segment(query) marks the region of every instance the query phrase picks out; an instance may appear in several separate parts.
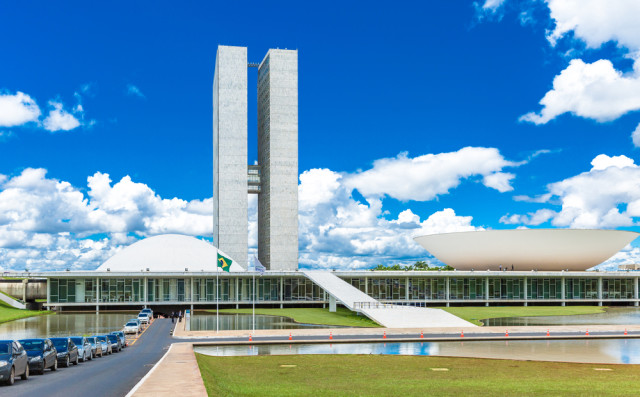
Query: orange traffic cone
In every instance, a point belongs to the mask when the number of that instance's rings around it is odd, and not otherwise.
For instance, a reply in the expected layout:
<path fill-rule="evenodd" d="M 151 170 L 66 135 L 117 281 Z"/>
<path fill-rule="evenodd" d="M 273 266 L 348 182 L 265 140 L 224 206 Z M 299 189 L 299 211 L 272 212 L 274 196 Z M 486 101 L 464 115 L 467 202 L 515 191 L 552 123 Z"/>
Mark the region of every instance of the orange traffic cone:
<path fill-rule="evenodd" d="M 509 337 L 508 330 L 506 330 L 505 335 L 505 337 Z"/>
<path fill-rule="evenodd" d="M 587 328 L 586 332 L 586 336 L 589 336 L 589 332 Z"/>
<path fill-rule="evenodd" d="M 383 335 L 383 339 L 384 339 L 388 338 L 386 336 L 386 331 L 384 331 Z"/>
<path fill-rule="evenodd" d="M 464 338 L 464 334 L 463 330 L 461 330 L 461 334 L 460 337 L 463 338 Z"/>
<path fill-rule="evenodd" d="M 252 341 L 252 336 L 250 333 L 249 337 L 249 341 Z"/>
<path fill-rule="evenodd" d="M 549 337 L 550 335 L 550 333 L 548 329 L 546 336 Z"/>
<path fill-rule="evenodd" d="M 423 333 L 423 331 L 421 331 L 420 338 L 424 338 Z"/>
<path fill-rule="evenodd" d="M 332 332 L 330 332 L 330 334 L 329 339 L 332 340 L 333 339 L 332 334 Z"/>
<path fill-rule="evenodd" d="M 625 336 L 628 335 L 627 331 L 625 328 L 624 334 Z"/>
<path fill-rule="evenodd" d="M 290 332 L 289 339 L 290 340 L 292 340 L 292 335 Z"/>

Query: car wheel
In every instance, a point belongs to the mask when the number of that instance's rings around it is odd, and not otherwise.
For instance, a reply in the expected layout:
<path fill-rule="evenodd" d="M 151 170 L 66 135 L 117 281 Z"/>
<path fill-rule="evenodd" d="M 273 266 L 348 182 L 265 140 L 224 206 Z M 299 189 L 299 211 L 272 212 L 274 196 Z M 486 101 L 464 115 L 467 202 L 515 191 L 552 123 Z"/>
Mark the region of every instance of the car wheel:
<path fill-rule="evenodd" d="M 58 366 L 57 362 L 57 358 L 56 360 L 55 358 L 53 366 L 51 367 L 51 371 L 56 371 Z"/>
<path fill-rule="evenodd" d="M 24 380 L 28 380 L 29 376 L 29 369 L 28 364 L 25 369 L 25 372 L 21 375 L 21 379 Z"/>
<path fill-rule="evenodd" d="M 13 367 L 12 366 L 9 377 L 6 381 L 5 383 L 8 385 L 13 385 L 15 382 L 15 368 Z"/>
<path fill-rule="evenodd" d="M 69 367 L 70 365 L 70 360 L 69 356 L 66 356 L 66 358 L 65 362 L 64 367 Z"/>
<path fill-rule="evenodd" d="M 103 353 L 101 350 L 100 357 L 102 358 L 103 357 Z"/>
<path fill-rule="evenodd" d="M 79 355 L 77 355 L 75 361 L 74 360 L 74 365 L 78 365 L 79 363 Z"/>

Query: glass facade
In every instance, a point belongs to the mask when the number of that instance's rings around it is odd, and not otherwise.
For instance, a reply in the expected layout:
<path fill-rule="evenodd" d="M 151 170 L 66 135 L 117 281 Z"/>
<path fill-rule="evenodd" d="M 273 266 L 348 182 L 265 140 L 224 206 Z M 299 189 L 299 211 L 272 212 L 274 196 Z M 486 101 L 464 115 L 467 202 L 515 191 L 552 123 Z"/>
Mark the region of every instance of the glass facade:
<path fill-rule="evenodd" d="M 213 302 L 218 301 L 228 303 L 250 303 L 254 297 L 256 301 L 265 303 L 310 302 L 326 303 L 328 299 L 322 288 L 303 276 L 284 276 L 255 277 L 255 291 L 252 277 L 219 277 L 216 284 L 216 277 L 109 277 L 81 278 L 61 277 L 48 279 L 49 304 L 88 303 L 107 303 L 112 304 L 142 302 L 192 302 Z M 636 277 L 542 277 L 530 276 L 526 277 L 438 276 L 427 275 L 423 277 L 413 275 L 406 277 L 393 276 L 381 277 L 377 275 L 366 277 L 342 277 L 346 282 L 375 299 L 386 302 L 413 302 L 506 301 L 611 300 L 632 300 L 638 296 Z"/>

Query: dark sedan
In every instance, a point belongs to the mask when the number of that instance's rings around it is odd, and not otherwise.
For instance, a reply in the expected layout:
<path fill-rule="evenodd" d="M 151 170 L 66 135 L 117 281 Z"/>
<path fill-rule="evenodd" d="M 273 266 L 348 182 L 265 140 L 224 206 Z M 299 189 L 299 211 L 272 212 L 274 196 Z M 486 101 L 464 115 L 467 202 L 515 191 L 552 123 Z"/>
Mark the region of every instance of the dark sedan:
<path fill-rule="evenodd" d="M 117 336 L 120 340 L 121 346 L 122 348 L 126 348 L 127 346 L 126 337 L 123 331 L 115 331 L 110 333 Z"/>
<path fill-rule="evenodd" d="M 57 351 L 57 356 L 58 364 L 68 368 L 71 363 L 78 365 L 79 361 L 78 348 L 71 339 L 66 337 L 60 338 L 52 338 L 50 339 Z"/>
<path fill-rule="evenodd" d="M 30 371 L 36 374 L 43 374 L 45 369 L 49 368 L 53 371 L 57 371 L 57 351 L 49 339 L 24 339 L 19 341 L 26 351 L 29 358 L 29 365 Z"/>
<path fill-rule="evenodd" d="M 113 353 L 114 352 L 120 352 L 122 349 L 122 347 L 120 339 L 117 335 L 111 334 L 107 334 L 106 336 L 111 345 Z"/>
<path fill-rule="evenodd" d="M 1 381 L 8 385 L 14 385 L 15 377 L 20 375 L 23 380 L 27 380 L 29 376 L 29 372 L 28 357 L 23 347 L 18 341 L 10 340 L 0 340 L 0 381 Z"/>

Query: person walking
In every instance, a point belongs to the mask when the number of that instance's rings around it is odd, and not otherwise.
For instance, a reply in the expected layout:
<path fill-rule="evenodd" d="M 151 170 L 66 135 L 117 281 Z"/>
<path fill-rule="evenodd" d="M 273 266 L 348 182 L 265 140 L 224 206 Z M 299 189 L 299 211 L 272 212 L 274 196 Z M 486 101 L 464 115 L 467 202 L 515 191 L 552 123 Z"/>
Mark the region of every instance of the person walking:
<path fill-rule="evenodd" d="M 171 320 L 173 324 L 175 320 L 175 312 L 171 312 Z"/>

